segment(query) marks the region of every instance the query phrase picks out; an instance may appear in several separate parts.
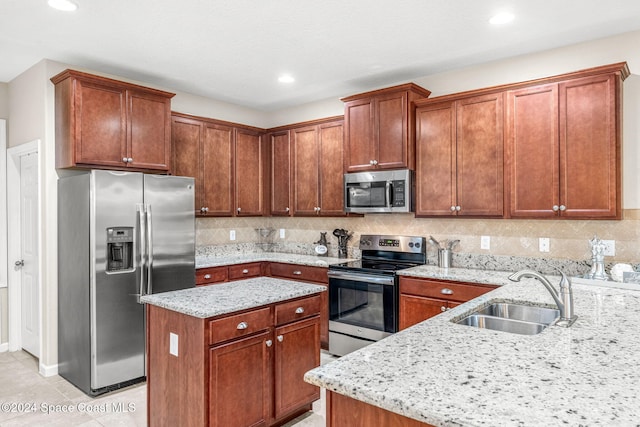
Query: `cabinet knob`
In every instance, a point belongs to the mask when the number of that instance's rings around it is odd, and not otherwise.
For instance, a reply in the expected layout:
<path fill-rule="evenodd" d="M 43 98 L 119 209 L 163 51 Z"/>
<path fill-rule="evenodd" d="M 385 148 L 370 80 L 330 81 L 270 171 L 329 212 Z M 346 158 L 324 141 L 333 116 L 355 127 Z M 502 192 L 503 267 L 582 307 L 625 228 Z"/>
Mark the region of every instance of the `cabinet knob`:
<path fill-rule="evenodd" d="M 444 295 L 452 295 L 454 293 L 453 290 L 452 290 L 448 288 L 444 288 L 439 292 Z"/>
<path fill-rule="evenodd" d="M 447 310 L 445 306 L 441 306 L 441 311 L 444 312 Z"/>
<path fill-rule="evenodd" d="M 248 274 L 249 272 L 249 270 L 247 269 L 243 269 L 242 272 L 244 274 Z"/>
<path fill-rule="evenodd" d="M 239 206 L 237 209 L 238 214 L 239 213 L 241 212 L 241 208 Z"/>
<path fill-rule="evenodd" d="M 128 162 L 128 158 L 127 157 L 123 157 L 122 160 L 125 164 L 126 163 Z"/>
<path fill-rule="evenodd" d="M 456 211 L 460 211 L 461 209 L 462 208 L 458 205 L 454 207 L 456 208 L 455 209 Z"/>
<path fill-rule="evenodd" d="M 557 205 L 553 205 L 552 209 L 555 213 L 556 212 L 559 210 L 559 206 Z"/>
<path fill-rule="evenodd" d="M 281 342 L 283 341 L 283 335 L 278 335 L 277 338 L 278 341 Z"/>
<path fill-rule="evenodd" d="M 286 212 L 289 212 L 290 210 L 289 206 L 288 208 L 287 206 L 285 209 Z"/>
<path fill-rule="evenodd" d="M 292 272 L 292 274 L 296 275 L 300 275 L 303 273 L 301 272 L 302 271 L 296 270 Z"/>
<path fill-rule="evenodd" d="M 272 340 L 267 340 L 265 343 L 267 347 L 271 347 L 273 343 Z"/>
<path fill-rule="evenodd" d="M 560 205 L 559 208 L 560 211 L 564 211 L 566 210 L 566 206 L 564 205 Z"/>
<path fill-rule="evenodd" d="M 295 311 L 296 314 L 301 314 L 305 312 L 303 311 L 305 311 L 303 307 L 298 307 Z"/>
<path fill-rule="evenodd" d="M 129 157 L 128 159 L 127 157 L 127 162 L 130 163 L 134 162 L 133 161 L 133 159 Z"/>
<path fill-rule="evenodd" d="M 239 330 L 243 330 L 248 328 L 248 324 L 247 323 L 243 321 L 244 322 L 240 322 L 237 326 L 238 331 Z"/>
<path fill-rule="evenodd" d="M 204 277 L 206 279 L 210 279 L 211 277 L 211 275 L 209 274 L 205 274 Z"/>
<path fill-rule="evenodd" d="M 319 213 L 321 211 L 321 207 L 317 207 L 317 212 Z"/>
<path fill-rule="evenodd" d="M 456 210 L 456 206 L 451 206 L 450 209 L 450 211 L 455 212 Z"/>
<path fill-rule="evenodd" d="M 374 160 L 370 160 L 369 163 L 371 166 L 375 165 L 375 161 Z"/>

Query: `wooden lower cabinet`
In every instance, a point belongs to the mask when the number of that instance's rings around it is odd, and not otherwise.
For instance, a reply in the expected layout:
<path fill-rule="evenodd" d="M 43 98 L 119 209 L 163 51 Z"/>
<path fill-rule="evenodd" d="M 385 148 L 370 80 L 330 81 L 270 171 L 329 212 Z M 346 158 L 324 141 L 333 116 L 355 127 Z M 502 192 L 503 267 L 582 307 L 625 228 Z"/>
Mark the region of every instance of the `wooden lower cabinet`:
<path fill-rule="evenodd" d="M 281 302 L 245 311 L 207 319 L 197 318 L 147 304 L 148 328 L 148 369 L 147 378 L 148 404 L 147 413 L 149 426 L 241 427 L 272 426 L 280 425 L 311 409 L 311 404 L 320 397 L 317 387 L 304 382 L 304 373 L 320 365 L 320 294 Z M 178 355 L 174 356 L 167 351 L 171 334 L 178 334 Z"/>
<path fill-rule="evenodd" d="M 497 287 L 492 285 L 467 283 L 440 280 L 400 277 L 399 329 L 402 330 L 461 304 L 486 293 Z"/>
<path fill-rule="evenodd" d="M 351 398 L 334 392 L 327 391 L 327 427 L 359 427 L 382 426 L 413 427 L 433 427 L 432 425 L 415 420 Z"/>
<path fill-rule="evenodd" d="M 210 267 L 200 268 L 196 270 L 196 286 L 202 286 L 231 281 L 263 276 L 264 264 L 261 262 L 257 262 L 253 263 L 246 263 L 227 266 Z"/>

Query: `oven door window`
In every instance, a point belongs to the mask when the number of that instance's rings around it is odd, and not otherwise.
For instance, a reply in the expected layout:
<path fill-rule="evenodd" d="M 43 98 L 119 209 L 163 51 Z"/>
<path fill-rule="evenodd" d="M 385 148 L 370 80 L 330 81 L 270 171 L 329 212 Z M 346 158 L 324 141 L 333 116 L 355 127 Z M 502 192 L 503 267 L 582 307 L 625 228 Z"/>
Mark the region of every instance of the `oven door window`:
<path fill-rule="evenodd" d="M 396 329 L 394 312 L 395 308 L 395 286 L 389 285 L 374 284 L 358 281 L 341 279 L 331 281 L 329 288 L 330 308 L 330 320 L 355 326 L 393 333 Z"/>
<path fill-rule="evenodd" d="M 382 181 L 377 182 L 359 183 L 346 183 L 347 203 L 348 207 L 378 207 L 382 208 L 387 206 L 387 196 L 386 182 Z"/>

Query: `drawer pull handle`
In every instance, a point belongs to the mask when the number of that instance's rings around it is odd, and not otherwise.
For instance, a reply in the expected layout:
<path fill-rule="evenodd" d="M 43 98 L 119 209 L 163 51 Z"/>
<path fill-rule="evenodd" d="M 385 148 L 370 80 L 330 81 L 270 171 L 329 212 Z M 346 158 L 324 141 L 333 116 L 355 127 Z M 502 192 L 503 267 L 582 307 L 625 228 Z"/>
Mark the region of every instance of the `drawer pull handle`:
<path fill-rule="evenodd" d="M 249 270 L 247 269 L 243 269 L 242 272 L 244 274 L 248 274 L 249 272 Z"/>
<path fill-rule="evenodd" d="M 278 341 L 281 342 L 283 341 L 283 335 L 278 335 L 277 338 Z"/>
<path fill-rule="evenodd" d="M 452 295 L 454 293 L 453 290 L 447 288 L 443 288 L 440 292 L 444 295 Z"/>
<path fill-rule="evenodd" d="M 248 328 L 248 324 L 247 323 L 243 321 L 237 325 L 237 329 L 239 330 L 243 330 Z"/>
<path fill-rule="evenodd" d="M 296 314 L 301 314 L 305 312 L 303 311 L 305 311 L 303 307 L 298 307 L 295 311 Z"/>
<path fill-rule="evenodd" d="M 297 275 L 301 275 L 302 273 L 301 271 L 297 270 L 292 272 L 294 273 L 292 274 Z"/>
<path fill-rule="evenodd" d="M 205 274 L 204 277 L 205 279 L 209 279 L 211 278 L 211 274 Z"/>
<path fill-rule="evenodd" d="M 265 343 L 267 347 L 271 347 L 273 343 L 272 340 L 267 340 Z"/>

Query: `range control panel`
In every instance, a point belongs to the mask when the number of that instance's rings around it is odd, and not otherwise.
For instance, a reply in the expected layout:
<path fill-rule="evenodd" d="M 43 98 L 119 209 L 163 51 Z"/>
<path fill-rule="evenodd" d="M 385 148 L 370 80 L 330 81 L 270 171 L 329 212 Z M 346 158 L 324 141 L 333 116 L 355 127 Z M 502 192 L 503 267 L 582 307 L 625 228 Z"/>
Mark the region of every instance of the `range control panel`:
<path fill-rule="evenodd" d="M 378 250 L 399 252 L 422 253 L 426 253 L 426 238 L 418 236 L 400 236 L 378 235 L 361 235 L 359 248 L 362 250 Z"/>

